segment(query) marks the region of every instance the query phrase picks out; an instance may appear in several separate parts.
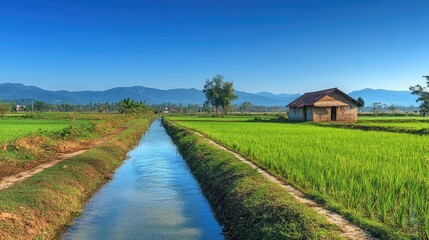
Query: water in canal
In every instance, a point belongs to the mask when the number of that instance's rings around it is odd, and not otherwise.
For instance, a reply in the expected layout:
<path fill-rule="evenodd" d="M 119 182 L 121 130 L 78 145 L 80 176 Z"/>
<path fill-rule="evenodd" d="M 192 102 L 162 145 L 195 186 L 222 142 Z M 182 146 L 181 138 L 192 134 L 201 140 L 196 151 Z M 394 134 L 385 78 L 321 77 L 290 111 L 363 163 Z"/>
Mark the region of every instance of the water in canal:
<path fill-rule="evenodd" d="M 138 146 L 129 153 L 130 157 L 116 172 L 111 182 L 105 185 L 99 192 L 94 195 L 85 208 L 82 216 L 77 219 L 64 235 L 62 239 L 210 239 L 223 239 L 220 226 L 216 221 L 208 203 L 182 157 L 177 152 L 176 147 L 171 141 L 165 130 L 157 119 L 150 127 Z"/>

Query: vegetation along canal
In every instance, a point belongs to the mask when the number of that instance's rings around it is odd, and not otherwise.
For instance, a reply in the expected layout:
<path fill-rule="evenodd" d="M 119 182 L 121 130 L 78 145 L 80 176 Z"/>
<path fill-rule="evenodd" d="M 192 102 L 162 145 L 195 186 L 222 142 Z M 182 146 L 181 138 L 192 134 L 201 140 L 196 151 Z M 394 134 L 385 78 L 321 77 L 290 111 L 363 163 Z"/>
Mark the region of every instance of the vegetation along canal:
<path fill-rule="evenodd" d="M 171 141 L 165 130 L 161 125 L 159 120 L 155 120 L 137 147 L 129 153 L 130 157 L 116 172 L 111 182 L 105 185 L 90 201 L 85 208 L 83 213 L 67 231 L 62 239 L 223 239 L 220 226 L 216 221 L 208 203 L 182 157 L 177 152 L 176 147 Z"/>

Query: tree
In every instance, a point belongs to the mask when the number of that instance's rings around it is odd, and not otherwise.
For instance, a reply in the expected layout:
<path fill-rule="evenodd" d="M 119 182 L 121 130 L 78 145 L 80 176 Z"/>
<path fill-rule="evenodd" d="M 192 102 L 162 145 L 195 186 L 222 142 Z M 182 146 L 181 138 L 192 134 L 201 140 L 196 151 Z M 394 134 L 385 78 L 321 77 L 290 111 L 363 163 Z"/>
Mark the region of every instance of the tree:
<path fill-rule="evenodd" d="M 205 112 L 209 113 L 212 112 L 212 108 L 208 102 L 207 101 L 203 103 L 202 111 Z"/>
<path fill-rule="evenodd" d="M 231 108 L 231 102 L 237 99 L 238 97 L 234 92 L 233 82 L 224 82 L 222 86 L 221 93 L 221 103 L 223 111 L 223 115 L 227 115 Z"/>
<path fill-rule="evenodd" d="M 241 105 L 241 112 L 243 113 L 248 111 L 252 106 L 252 104 L 250 102 L 246 101 L 247 102 L 243 102 Z"/>
<path fill-rule="evenodd" d="M 374 102 L 372 105 L 372 113 L 373 111 L 374 115 L 377 115 L 382 112 L 382 107 L 383 107 L 382 103 L 378 102 Z"/>
<path fill-rule="evenodd" d="M 427 75 L 422 77 L 426 78 L 427 87 L 422 87 L 422 86 L 418 84 L 414 86 L 410 86 L 409 88 L 411 92 L 411 94 L 419 96 L 418 97 L 416 101 L 417 102 L 421 102 L 421 104 L 419 106 L 419 111 L 422 116 L 428 116 L 429 114 L 429 75 Z"/>
<path fill-rule="evenodd" d="M 360 107 L 364 107 L 365 106 L 365 102 L 363 98 L 362 97 L 358 97 L 357 101 L 359 102 L 360 106 Z"/>
<path fill-rule="evenodd" d="M 136 104 L 134 100 L 132 100 L 128 97 L 129 98 L 123 99 L 123 100 L 119 102 L 119 106 L 123 109 L 122 110 L 121 112 L 125 112 L 129 110 L 130 110 L 135 107 Z"/>
<path fill-rule="evenodd" d="M 149 106 L 141 101 L 137 102 L 128 98 L 127 98 L 118 103 L 121 109 L 121 113 L 134 114 L 145 113 L 149 113 L 151 110 L 150 106 Z"/>
<path fill-rule="evenodd" d="M 365 102 L 363 98 L 362 97 L 358 97 L 358 99 L 357 100 L 360 105 L 359 107 L 358 105 L 358 107 L 359 112 L 361 108 L 365 106 Z"/>
<path fill-rule="evenodd" d="M 224 77 L 221 75 L 216 75 L 210 80 L 206 80 L 203 91 L 206 97 L 205 105 L 211 105 L 215 108 L 216 116 L 222 108 L 222 115 L 227 115 L 230 110 L 232 102 L 238 98 L 238 97 L 234 92 L 233 82 L 224 82 Z"/>
<path fill-rule="evenodd" d="M 203 91 L 206 97 L 206 103 L 213 106 L 215 109 L 216 114 L 218 114 L 221 104 L 222 106 L 221 97 L 222 87 L 223 83 L 223 79 L 224 79 L 222 75 L 217 75 L 211 80 L 206 80 L 206 82 Z"/>
<path fill-rule="evenodd" d="M 390 105 L 392 106 L 389 106 L 389 111 L 390 109 L 391 113 L 395 113 L 397 109 L 398 108 L 394 105 Z"/>
<path fill-rule="evenodd" d="M 8 114 L 11 110 L 12 106 L 10 104 L 2 102 L 0 102 L 0 116 L 4 117 L 7 112 Z"/>

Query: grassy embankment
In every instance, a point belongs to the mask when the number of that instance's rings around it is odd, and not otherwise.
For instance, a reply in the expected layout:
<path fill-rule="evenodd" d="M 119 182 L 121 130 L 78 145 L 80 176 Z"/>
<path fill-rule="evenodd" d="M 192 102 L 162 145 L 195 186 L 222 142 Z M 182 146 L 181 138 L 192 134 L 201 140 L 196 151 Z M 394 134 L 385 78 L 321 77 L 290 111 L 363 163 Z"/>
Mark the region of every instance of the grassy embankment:
<path fill-rule="evenodd" d="M 31 168 L 42 163 L 50 160 L 58 154 L 63 153 L 70 153 L 91 146 L 98 139 L 102 137 L 118 131 L 124 128 L 126 121 L 132 119 L 128 116 L 116 114 L 93 114 L 65 113 L 44 113 L 42 114 L 23 114 L 0 118 L 0 147 L 2 151 L 0 153 L 0 178 Z"/>
<path fill-rule="evenodd" d="M 429 136 L 421 135 L 375 131 L 364 131 L 321 127 L 306 123 L 225 122 L 201 122 L 189 117 L 175 117 L 176 122 L 181 125 L 201 132 L 227 147 L 242 154 L 273 174 L 282 178 L 328 207 L 340 213 L 364 228 L 383 238 L 394 239 L 406 239 L 410 238 L 427 239 L 429 235 Z"/>
<path fill-rule="evenodd" d="M 52 239 L 63 229 L 68 226 L 81 211 L 87 201 L 95 191 L 108 180 L 113 172 L 122 162 L 131 148 L 137 144 L 142 134 L 148 127 L 152 119 L 151 117 L 130 120 L 127 124 L 127 129 L 100 145 L 89 150 L 82 154 L 64 161 L 6 190 L 0 191 L 0 239 Z"/>
<path fill-rule="evenodd" d="M 182 127 L 171 124 L 167 121 L 163 121 L 169 134 L 181 152 L 192 172 L 199 182 L 206 196 L 215 210 L 217 217 L 224 226 L 224 234 L 227 239 L 340 239 L 335 226 L 331 225 L 309 208 L 299 203 L 279 186 L 266 179 L 254 169 L 237 159 L 232 155 L 221 150 L 211 145 L 206 141 Z"/>

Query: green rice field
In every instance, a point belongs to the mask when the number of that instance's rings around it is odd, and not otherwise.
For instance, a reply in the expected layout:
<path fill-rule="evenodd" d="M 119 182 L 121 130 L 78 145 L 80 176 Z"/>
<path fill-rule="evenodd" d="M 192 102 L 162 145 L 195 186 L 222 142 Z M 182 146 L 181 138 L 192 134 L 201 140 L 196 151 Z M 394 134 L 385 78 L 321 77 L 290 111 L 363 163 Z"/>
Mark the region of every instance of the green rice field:
<path fill-rule="evenodd" d="M 361 117 L 363 118 L 359 118 L 359 122 L 356 125 L 381 127 L 396 128 L 412 130 L 420 130 L 429 129 L 429 118 L 425 117 L 370 117 Z"/>
<path fill-rule="evenodd" d="M 69 126 L 73 123 L 77 121 L 81 122 L 87 120 L 73 120 L 65 119 L 61 120 L 55 119 L 36 119 L 16 117 L 7 117 L 5 118 L 0 118 L 0 144 L 5 142 L 24 137 L 32 133 L 36 132 L 40 130 L 47 131 L 57 131 Z"/>
<path fill-rule="evenodd" d="M 358 119 L 360 123 L 365 122 L 428 122 L 429 124 L 429 117 L 415 116 L 359 116 Z"/>
<path fill-rule="evenodd" d="M 415 129 L 413 130 L 422 129 L 428 129 L 429 127 L 429 122 L 366 122 L 362 123 L 358 123 L 357 125 L 370 126 L 391 127 L 396 128 Z"/>
<path fill-rule="evenodd" d="M 218 117 L 202 115 L 200 116 L 194 116 L 186 117 L 184 118 L 188 121 L 205 122 L 214 122 L 212 121 L 221 122 L 238 122 L 251 121 L 255 121 L 255 119 L 262 120 L 270 120 L 275 119 L 275 115 L 246 115 L 238 116 Z M 181 119 L 184 117 L 180 116 L 174 116 L 175 119 Z"/>
<path fill-rule="evenodd" d="M 331 208 L 347 216 L 353 221 L 373 231 L 398 232 L 407 238 L 429 239 L 429 135 L 423 135 L 374 131 L 365 131 L 353 129 L 328 128 L 306 123 L 284 123 L 233 121 L 196 121 L 194 117 L 168 117 L 180 125 L 196 130 L 224 145 L 244 155 L 272 173 L 280 177 Z M 403 123 L 408 127 L 423 127 L 421 121 Z M 393 126 L 401 123 L 387 122 Z"/>

